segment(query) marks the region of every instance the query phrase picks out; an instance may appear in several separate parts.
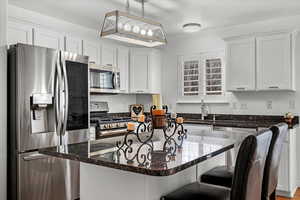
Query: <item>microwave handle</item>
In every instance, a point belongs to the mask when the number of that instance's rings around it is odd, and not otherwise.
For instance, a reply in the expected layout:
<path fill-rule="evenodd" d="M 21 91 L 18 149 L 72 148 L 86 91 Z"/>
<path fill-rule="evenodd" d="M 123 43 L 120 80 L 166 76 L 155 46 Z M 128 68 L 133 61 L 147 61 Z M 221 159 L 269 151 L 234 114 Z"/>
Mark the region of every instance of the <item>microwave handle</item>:
<path fill-rule="evenodd" d="M 116 86 L 116 75 L 114 71 L 112 74 L 112 84 L 114 90 Z"/>

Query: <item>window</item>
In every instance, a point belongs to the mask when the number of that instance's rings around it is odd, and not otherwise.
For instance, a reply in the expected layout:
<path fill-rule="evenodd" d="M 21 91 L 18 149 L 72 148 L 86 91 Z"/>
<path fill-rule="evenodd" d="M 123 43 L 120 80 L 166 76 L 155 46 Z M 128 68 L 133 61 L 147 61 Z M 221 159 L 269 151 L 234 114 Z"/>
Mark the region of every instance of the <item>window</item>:
<path fill-rule="evenodd" d="M 189 57 L 185 56 L 181 56 L 180 72 L 182 72 L 181 77 L 180 85 L 181 91 L 181 96 L 187 97 L 208 96 L 219 96 L 224 94 L 224 73 L 223 54 L 219 53 L 205 53 L 195 56 L 191 56 Z"/>

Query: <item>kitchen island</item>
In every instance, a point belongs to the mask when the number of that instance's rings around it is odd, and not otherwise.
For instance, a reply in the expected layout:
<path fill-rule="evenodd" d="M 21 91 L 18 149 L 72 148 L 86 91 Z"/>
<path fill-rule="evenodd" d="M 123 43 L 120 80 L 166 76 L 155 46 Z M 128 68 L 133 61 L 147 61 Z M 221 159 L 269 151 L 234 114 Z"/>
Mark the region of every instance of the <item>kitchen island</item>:
<path fill-rule="evenodd" d="M 222 133 L 213 131 L 210 127 L 206 127 L 196 135 L 187 135 L 182 142 L 177 147 L 171 142 L 166 145 L 173 151 L 165 152 L 166 139 L 163 135 L 161 130 L 155 130 L 153 138 L 151 141 L 152 146 L 140 142 L 136 139 L 136 135 L 132 133 L 128 134 L 127 142 L 132 139 L 129 150 L 115 143 L 124 140 L 124 137 L 69 145 L 64 147 L 62 152 L 57 147 L 41 149 L 40 153 L 52 156 L 79 161 L 81 169 L 80 193 L 82 200 L 106 199 L 115 200 L 119 199 L 128 200 L 159 200 L 161 196 L 191 182 L 196 181 L 199 175 L 213 167 L 230 163 L 228 160 L 234 160 L 234 156 L 241 141 L 248 135 L 258 133 L 255 131 L 223 131 Z M 142 141 L 147 140 L 151 133 L 144 132 Z M 225 156 L 224 152 L 229 152 L 233 152 Z M 175 142 L 179 139 L 174 135 Z"/>

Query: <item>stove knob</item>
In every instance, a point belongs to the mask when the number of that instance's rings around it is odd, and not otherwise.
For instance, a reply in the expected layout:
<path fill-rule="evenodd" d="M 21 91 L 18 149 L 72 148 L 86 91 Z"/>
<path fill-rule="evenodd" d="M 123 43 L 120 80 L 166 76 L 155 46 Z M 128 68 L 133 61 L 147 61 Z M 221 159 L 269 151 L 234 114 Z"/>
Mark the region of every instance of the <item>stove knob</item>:
<path fill-rule="evenodd" d="M 107 129 L 108 127 L 108 125 L 104 125 L 104 129 Z"/>

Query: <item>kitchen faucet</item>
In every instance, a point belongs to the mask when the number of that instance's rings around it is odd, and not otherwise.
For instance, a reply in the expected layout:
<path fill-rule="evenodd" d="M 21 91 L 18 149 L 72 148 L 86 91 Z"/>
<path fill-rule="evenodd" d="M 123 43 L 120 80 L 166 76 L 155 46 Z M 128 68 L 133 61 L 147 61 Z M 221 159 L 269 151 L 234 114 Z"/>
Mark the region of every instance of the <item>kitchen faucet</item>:
<path fill-rule="evenodd" d="M 208 114 L 208 106 L 205 104 L 203 99 L 201 99 L 201 120 L 205 120 L 205 116 L 206 118 Z"/>

